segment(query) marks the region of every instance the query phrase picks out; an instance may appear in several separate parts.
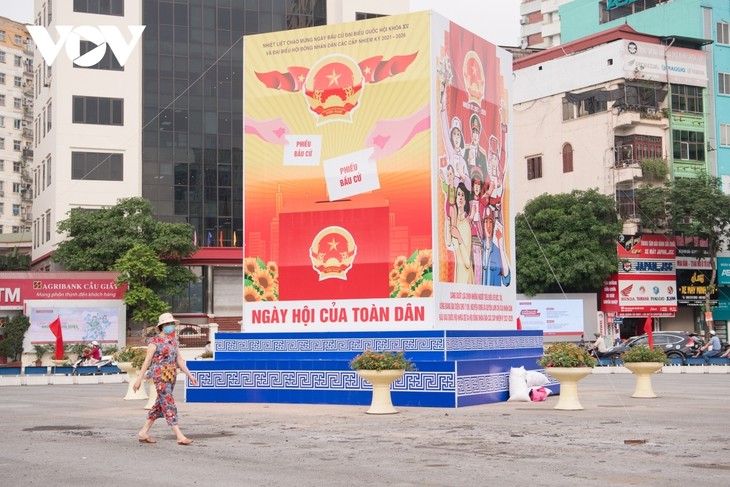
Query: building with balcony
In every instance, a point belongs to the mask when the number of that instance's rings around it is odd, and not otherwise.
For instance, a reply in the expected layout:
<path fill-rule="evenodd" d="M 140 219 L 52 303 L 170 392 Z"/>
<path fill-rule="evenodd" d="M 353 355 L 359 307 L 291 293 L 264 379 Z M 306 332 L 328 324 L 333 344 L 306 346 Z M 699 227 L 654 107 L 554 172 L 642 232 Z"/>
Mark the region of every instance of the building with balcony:
<path fill-rule="evenodd" d="M 0 16 L 0 234 L 18 234 L 29 235 L 32 219 L 32 174 L 31 170 L 32 156 L 28 157 L 27 149 L 32 147 L 33 95 L 32 91 L 33 75 L 33 48 L 25 25 Z M 26 239 L 16 243 L 30 246 L 30 241 Z"/>
<path fill-rule="evenodd" d="M 709 83 L 704 39 L 674 38 L 641 33 L 626 25 L 621 25 L 514 61 L 514 121 L 515 135 L 514 176 L 520 191 L 513 195 L 516 211 L 520 212 L 528 201 L 545 193 L 553 194 L 596 188 L 603 194 L 615 196 L 624 225 L 624 233 L 634 235 L 641 230 L 642 218 L 634 197 L 634 190 L 641 185 L 662 184 L 668 172 L 672 177 L 681 177 L 710 168 L 706 157 L 704 97 Z M 686 323 L 692 330 L 694 318 L 691 312 L 681 308 L 674 319 Z"/>

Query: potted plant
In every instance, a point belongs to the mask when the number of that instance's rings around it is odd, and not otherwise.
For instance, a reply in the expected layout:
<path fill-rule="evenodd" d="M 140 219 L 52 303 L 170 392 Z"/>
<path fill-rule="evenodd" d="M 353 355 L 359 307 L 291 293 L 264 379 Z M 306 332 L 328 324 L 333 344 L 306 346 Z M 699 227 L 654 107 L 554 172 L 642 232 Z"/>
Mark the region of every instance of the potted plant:
<path fill-rule="evenodd" d="M 67 365 L 69 361 L 69 356 L 66 352 L 69 347 L 64 343 L 64 352 L 61 359 L 58 360 L 54 358 L 53 361 L 56 366 L 60 366 Z M 55 344 L 48 344 L 48 352 L 55 358 L 55 348 L 56 350 Z"/>
<path fill-rule="evenodd" d="M 572 343 L 566 342 L 558 342 L 547 347 L 537 364 L 545 368 L 547 373 L 559 381 L 561 388 L 558 403 L 554 409 L 569 410 L 582 410 L 578 395 L 577 382 L 591 373 L 596 361 L 586 350 Z"/>
<path fill-rule="evenodd" d="M 638 345 L 633 347 L 621 356 L 624 366 L 636 376 L 636 383 L 634 392 L 632 397 L 639 398 L 655 398 L 651 379 L 653 374 L 662 368 L 667 361 L 667 356 L 663 350 L 657 347 L 651 348 L 645 345 Z"/>
<path fill-rule="evenodd" d="M 411 360 L 406 358 L 403 351 L 395 352 L 385 351 L 379 352 L 368 349 L 350 361 L 349 365 L 358 375 L 371 384 L 373 392 L 371 406 L 368 410 L 367 414 L 393 414 L 398 412 L 392 405 L 390 390 L 390 386 L 394 381 L 403 376 L 406 371 L 417 370 Z"/>
<path fill-rule="evenodd" d="M 51 348 L 51 345 L 38 344 L 34 344 L 33 347 L 36 358 L 35 363 L 36 366 L 41 366 L 43 357 Z"/>
<path fill-rule="evenodd" d="M 125 400 L 144 399 L 148 399 L 148 395 L 143 386 L 136 393 L 133 388 L 137 375 L 143 364 L 146 356 L 146 347 L 138 347 L 126 346 L 114 353 L 113 358 L 121 371 L 129 374 L 129 381 L 127 393 L 124 398 Z"/>

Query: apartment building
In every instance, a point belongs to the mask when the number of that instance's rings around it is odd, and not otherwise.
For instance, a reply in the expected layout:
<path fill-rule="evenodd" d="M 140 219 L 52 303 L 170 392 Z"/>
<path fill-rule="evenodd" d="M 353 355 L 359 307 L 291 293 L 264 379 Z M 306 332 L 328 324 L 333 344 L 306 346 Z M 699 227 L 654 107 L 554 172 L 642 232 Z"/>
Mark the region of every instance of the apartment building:
<path fill-rule="evenodd" d="M 25 25 L 0 16 L 0 234 L 19 234 L 30 230 L 32 218 L 32 170 L 31 166 L 33 157 L 32 143 L 33 137 L 33 50 Z M 22 245 L 22 241 L 17 241 L 16 245 Z"/>

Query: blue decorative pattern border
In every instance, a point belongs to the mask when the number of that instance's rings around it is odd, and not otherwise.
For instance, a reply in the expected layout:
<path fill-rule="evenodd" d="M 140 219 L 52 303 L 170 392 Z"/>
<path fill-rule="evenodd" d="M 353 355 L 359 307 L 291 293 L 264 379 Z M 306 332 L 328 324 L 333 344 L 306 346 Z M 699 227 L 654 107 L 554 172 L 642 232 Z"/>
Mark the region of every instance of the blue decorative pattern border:
<path fill-rule="evenodd" d="M 215 352 L 349 352 L 353 351 L 360 352 L 367 349 L 378 350 L 439 351 L 444 350 L 444 338 L 435 338 L 425 337 L 421 338 L 407 337 L 400 338 L 332 338 L 310 339 L 291 339 L 269 338 L 264 339 L 248 338 L 223 339 L 216 340 Z"/>
<path fill-rule="evenodd" d="M 510 335 L 512 336 L 483 336 L 447 337 L 446 342 L 447 350 L 451 351 L 460 350 L 464 351 L 471 350 L 493 350 L 538 348 L 543 346 L 543 340 L 541 336 Z"/>
<path fill-rule="evenodd" d="M 509 385 L 509 373 L 498 373 L 496 374 L 488 374 L 465 376 L 457 378 L 457 395 L 464 396 L 487 394 L 498 392 L 508 391 Z"/>
<path fill-rule="evenodd" d="M 210 370 L 208 371 L 191 371 L 198 381 L 198 387 L 188 384 L 187 389 L 265 389 L 288 390 L 370 390 L 372 386 L 353 371 L 313 371 L 291 370 Z M 394 382 L 392 387 L 394 391 L 421 392 L 454 392 L 455 376 L 453 372 L 417 372 L 408 373 Z"/>

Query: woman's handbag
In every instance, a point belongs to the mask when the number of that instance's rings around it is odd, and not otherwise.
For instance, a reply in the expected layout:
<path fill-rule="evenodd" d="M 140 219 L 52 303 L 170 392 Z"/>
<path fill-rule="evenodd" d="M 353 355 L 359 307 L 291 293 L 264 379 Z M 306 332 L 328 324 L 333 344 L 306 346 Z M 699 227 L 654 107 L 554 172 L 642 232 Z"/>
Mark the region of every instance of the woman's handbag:
<path fill-rule="evenodd" d="M 176 377 L 176 366 L 172 364 L 164 364 L 161 368 L 161 378 L 163 382 L 173 382 Z"/>

